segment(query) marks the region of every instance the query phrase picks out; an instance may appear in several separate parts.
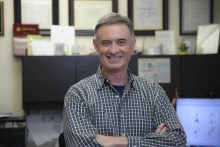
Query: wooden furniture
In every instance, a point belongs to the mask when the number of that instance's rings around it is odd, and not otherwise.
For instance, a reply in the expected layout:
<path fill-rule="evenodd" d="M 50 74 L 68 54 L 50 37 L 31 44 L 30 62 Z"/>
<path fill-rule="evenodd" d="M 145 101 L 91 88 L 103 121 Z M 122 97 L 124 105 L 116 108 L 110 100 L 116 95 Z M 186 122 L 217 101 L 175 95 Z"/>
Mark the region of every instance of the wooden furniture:
<path fill-rule="evenodd" d="M 92 56 L 28 56 L 22 57 L 22 77 L 23 99 L 23 109 L 27 110 L 34 109 L 62 109 L 63 105 L 63 100 L 66 93 L 70 86 L 84 78 L 96 73 L 99 63 L 98 57 L 94 55 Z M 211 92 L 216 94 L 220 94 L 220 55 L 173 55 L 153 56 L 133 55 L 129 64 L 129 67 L 132 73 L 136 75 L 138 74 L 138 67 L 137 63 L 139 58 L 171 58 L 171 83 L 160 84 L 164 89 L 171 100 L 175 93 L 175 88 L 178 88 L 180 98 L 181 97 L 207 97 Z"/>

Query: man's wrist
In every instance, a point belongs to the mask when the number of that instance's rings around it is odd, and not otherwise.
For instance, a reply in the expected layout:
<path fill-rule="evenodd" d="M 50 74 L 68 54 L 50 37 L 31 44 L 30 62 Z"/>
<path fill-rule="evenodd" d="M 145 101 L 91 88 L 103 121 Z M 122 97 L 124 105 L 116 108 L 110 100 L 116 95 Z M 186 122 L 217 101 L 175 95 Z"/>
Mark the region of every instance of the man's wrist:
<path fill-rule="evenodd" d="M 128 145 L 128 138 L 125 136 L 107 136 L 99 134 L 96 134 L 95 139 L 97 142 L 103 146 L 113 146 L 117 147 L 118 146 L 123 147 L 127 147 Z"/>

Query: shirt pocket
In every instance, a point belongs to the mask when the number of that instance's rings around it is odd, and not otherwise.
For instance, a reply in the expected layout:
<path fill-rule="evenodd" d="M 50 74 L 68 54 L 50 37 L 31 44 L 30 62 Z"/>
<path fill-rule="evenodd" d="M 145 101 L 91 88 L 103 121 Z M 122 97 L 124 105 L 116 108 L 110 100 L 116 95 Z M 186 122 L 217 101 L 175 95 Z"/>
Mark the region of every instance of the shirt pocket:
<path fill-rule="evenodd" d="M 97 133 L 101 134 L 106 135 L 112 136 L 116 134 L 115 130 L 115 126 L 113 122 L 109 116 L 108 116 L 107 112 L 103 106 L 101 101 L 97 101 L 93 103 L 91 103 L 89 104 L 91 115 L 90 117 L 92 125 L 97 129 Z"/>
<path fill-rule="evenodd" d="M 127 128 L 128 134 L 135 136 L 142 137 L 146 135 L 147 134 L 152 132 L 153 120 L 153 116 L 152 118 L 153 113 L 153 109 L 151 105 L 146 102 L 145 100 L 141 100 L 134 99 L 130 102 L 131 106 L 127 108 L 130 108 L 126 110 L 125 109 L 127 116 L 126 115 L 127 123 L 126 125 L 128 126 Z"/>

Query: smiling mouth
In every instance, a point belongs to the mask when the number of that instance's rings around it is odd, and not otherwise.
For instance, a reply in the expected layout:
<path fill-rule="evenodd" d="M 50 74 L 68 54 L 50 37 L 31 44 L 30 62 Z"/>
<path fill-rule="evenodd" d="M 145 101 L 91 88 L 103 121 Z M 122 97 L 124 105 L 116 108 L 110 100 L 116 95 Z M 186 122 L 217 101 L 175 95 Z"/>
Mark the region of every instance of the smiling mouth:
<path fill-rule="evenodd" d="M 111 60 L 117 60 L 121 58 L 123 56 L 118 56 L 120 57 L 106 57 L 109 58 Z"/>

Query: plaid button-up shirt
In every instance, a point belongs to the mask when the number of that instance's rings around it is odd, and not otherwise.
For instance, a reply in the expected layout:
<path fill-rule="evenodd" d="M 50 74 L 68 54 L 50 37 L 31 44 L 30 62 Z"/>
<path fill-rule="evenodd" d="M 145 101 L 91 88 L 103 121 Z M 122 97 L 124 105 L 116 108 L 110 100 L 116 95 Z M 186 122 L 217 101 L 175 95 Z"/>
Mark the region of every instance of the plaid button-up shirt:
<path fill-rule="evenodd" d="M 64 100 L 64 134 L 67 147 L 97 147 L 102 146 L 94 140 L 95 134 L 101 134 L 109 136 L 128 136 L 129 147 L 150 147 L 159 146 L 166 147 L 176 146 L 178 147 L 185 146 L 186 142 L 186 135 L 173 107 L 170 102 L 164 90 L 157 84 L 131 74 L 128 69 L 128 79 L 122 96 L 118 93 L 110 83 L 110 81 L 103 76 L 99 67 L 97 73 L 73 85 L 68 91 Z M 163 134 L 155 133 L 156 127 L 163 122 L 167 128 L 166 132 Z"/>

